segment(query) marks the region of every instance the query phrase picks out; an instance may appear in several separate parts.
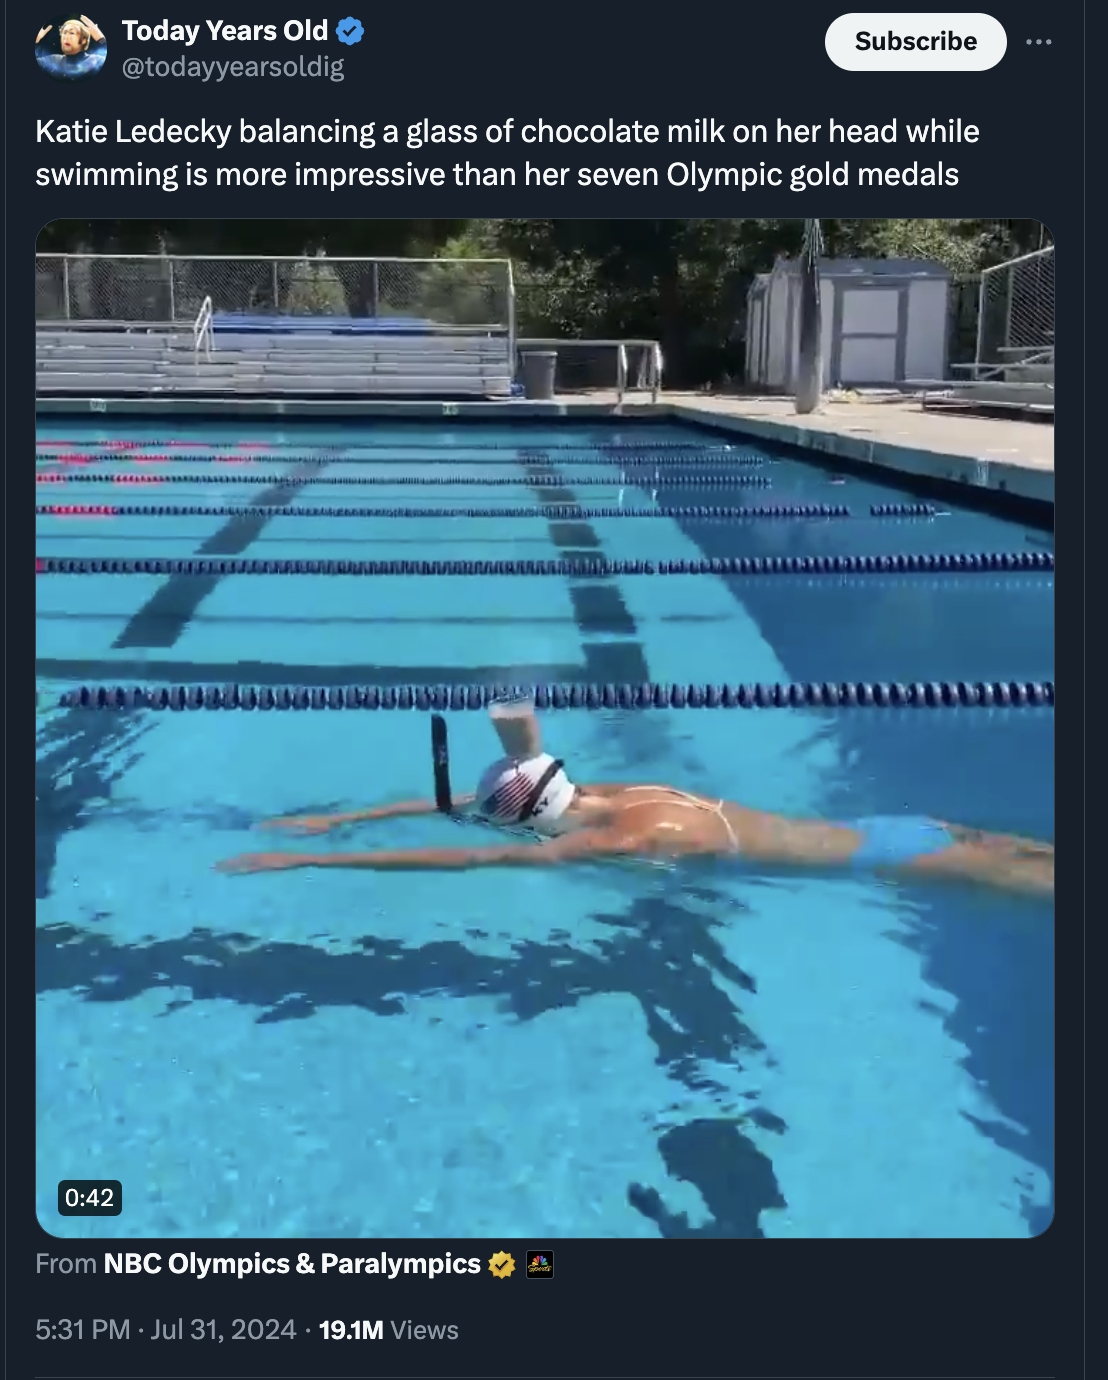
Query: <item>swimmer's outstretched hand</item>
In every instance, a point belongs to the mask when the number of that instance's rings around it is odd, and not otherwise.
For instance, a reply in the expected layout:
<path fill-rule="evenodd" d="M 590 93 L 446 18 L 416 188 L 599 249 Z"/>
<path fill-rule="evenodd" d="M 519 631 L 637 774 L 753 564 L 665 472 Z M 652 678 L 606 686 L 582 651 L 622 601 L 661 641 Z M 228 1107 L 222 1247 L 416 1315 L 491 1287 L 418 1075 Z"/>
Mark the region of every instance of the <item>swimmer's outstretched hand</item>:
<path fill-rule="evenodd" d="M 215 870 L 228 875 L 240 875 L 252 873 L 292 869 L 317 865 L 318 860 L 311 855 L 305 854 L 271 852 L 273 853 L 248 853 L 224 860 L 215 865 Z"/>

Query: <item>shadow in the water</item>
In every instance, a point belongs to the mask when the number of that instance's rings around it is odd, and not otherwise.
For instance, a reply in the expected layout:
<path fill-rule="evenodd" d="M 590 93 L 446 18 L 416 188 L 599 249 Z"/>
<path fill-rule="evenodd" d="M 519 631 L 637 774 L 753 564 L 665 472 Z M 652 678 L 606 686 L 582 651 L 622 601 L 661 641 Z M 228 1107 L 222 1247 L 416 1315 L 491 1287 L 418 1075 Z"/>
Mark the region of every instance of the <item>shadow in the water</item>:
<path fill-rule="evenodd" d="M 44 899 L 49 895 L 61 837 L 88 824 L 92 805 L 110 798 L 114 786 L 142 755 L 138 744 L 151 725 L 132 713 L 90 713 L 70 710 L 45 722 L 37 732 L 35 860 L 36 866 L 36 899 Z"/>
<path fill-rule="evenodd" d="M 1052 907 L 1032 898 L 945 893 L 939 906 L 931 896 L 918 897 L 916 929 L 894 938 L 919 953 L 922 972 L 937 989 L 955 993 L 959 999 L 951 1011 L 931 1008 L 952 1039 L 967 1051 L 961 1063 L 997 1110 L 993 1117 L 961 1113 L 984 1136 L 1022 1160 L 1040 1167 L 1050 1186 L 1046 1199 L 1029 1185 L 1022 1193 L 1022 1211 L 1033 1235 L 1046 1231 L 1054 1216 L 1055 1147 L 1053 1134 L 1055 1073 L 1054 1020 L 1054 932 Z"/>
<path fill-rule="evenodd" d="M 160 987 L 191 993 L 168 1004 L 166 1015 L 195 1001 L 228 1001 L 263 1009 L 259 1023 L 309 1018 L 323 1007 L 363 1009 L 380 1016 L 403 1015 L 405 996 L 498 997 L 505 1013 L 526 1021 L 602 994 L 628 994 L 641 1004 L 660 1064 L 677 1083 L 720 1104 L 721 1120 L 700 1119 L 662 1137 L 662 1145 L 681 1149 L 674 1162 L 702 1190 L 716 1225 L 710 1234 L 732 1235 L 732 1224 L 756 1222 L 758 1213 L 780 1201 L 769 1162 L 737 1130 L 748 1111 L 726 1103 L 727 1091 L 700 1072 L 707 1061 L 741 1068 L 740 1056 L 760 1051 L 760 1044 L 711 976 L 714 971 L 744 990 L 753 991 L 753 980 L 726 958 L 704 917 L 665 896 L 634 899 L 624 914 L 597 914 L 596 920 L 616 931 L 585 953 L 566 942 L 520 942 L 508 958 L 473 953 L 459 940 L 443 940 L 412 949 L 393 939 L 365 936 L 354 953 L 332 953 L 308 945 L 259 943 L 248 935 L 196 930 L 184 937 L 132 946 L 113 944 L 107 935 L 60 924 L 40 928 L 36 969 L 39 992 L 70 990 L 92 1003 L 123 1002 Z M 733 1159 L 738 1144 L 744 1169 L 721 1163 L 709 1174 L 717 1150 Z M 664 1234 L 679 1234 L 668 1218 L 655 1218 Z"/>
<path fill-rule="evenodd" d="M 628 1191 L 628 1202 L 639 1212 L 656 1223 L 662 1236 L 669 1238 L 764 1238 L 758 1217 L 765 1209 L 787 1207 L 774 1175 L 771 1161 L 738 1131 L 738 1127 L 723 1120 L 696 1120 L 674 1128 L 660 1138 L 659 1148 L 671 1178 L 695 1184 L 709 1211 L 710 1220 L 702 1226 L 691 1226 L 687 1214 L 669 1211 L 657 1190 L 633 1183 Z M 749 1118 L 769 1130 L 783 1130 L 785 1125 L 775 1118 L 755 1111 Z"/>

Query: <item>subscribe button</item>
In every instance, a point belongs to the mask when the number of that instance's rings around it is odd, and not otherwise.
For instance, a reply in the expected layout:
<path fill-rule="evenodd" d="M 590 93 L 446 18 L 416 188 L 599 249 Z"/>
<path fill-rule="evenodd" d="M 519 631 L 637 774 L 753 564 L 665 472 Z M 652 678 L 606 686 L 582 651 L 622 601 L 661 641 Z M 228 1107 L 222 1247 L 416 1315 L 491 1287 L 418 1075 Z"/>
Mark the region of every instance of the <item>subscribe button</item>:
<path fill-rule="evenodd" d="M 1005 54 L 1007 43 L 1005 30 L 995 18 L 982 13 L 851 13 L 838 17 L 826 32 L 825 45 L 828 56 L 840 68 L 850 71 L 938 72 L 983 71 L 995 66 Z"/>

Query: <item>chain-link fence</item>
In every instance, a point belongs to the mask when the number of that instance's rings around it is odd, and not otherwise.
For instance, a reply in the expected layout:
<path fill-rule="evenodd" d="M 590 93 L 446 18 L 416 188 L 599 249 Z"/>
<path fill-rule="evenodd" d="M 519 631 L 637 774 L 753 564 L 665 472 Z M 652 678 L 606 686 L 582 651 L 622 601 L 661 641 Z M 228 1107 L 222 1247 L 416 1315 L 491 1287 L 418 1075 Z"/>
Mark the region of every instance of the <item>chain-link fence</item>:
<path fill-rule="evenodd" d="M 1013 351 L 1045 351 L 1054 347 L 1055 279 L 1054 246 L 982 271 L 980 283 L 976 349 L 977 365 L 1011 362 Z"/>
<path fill-rule="evenodd" d="M 36 255 L 36 319 L 42 321 L 150 323 L 193 323 L 205 299 L 210 297 L 215 314 L 266 317 L 323 317 L 409 321 L 445 330 L 514 332 L 514 290 L 510 260 L 432 259 L 271 258 L 80 255 Z"/>

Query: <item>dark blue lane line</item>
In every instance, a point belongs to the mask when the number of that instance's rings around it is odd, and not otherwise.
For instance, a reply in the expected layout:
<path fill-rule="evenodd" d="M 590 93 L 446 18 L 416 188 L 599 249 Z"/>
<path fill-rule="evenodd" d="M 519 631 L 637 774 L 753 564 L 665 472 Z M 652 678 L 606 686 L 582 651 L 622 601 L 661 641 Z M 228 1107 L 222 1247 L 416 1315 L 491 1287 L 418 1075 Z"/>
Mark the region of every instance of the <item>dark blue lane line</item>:
<path fill-rule="evenodd" d="M 193 576 L 170 576 L 135 614 L 112 644 L 113 649 L 161 649 L 175 646 L 201 605 L 216 589 L 224 577 L 219 575 Z M 235 556 L 243 554 L 257 538 L 272 519 L 273 513 L 258 512 L 251 515 L 230 518 L 193 553 L 199 556 Z M 290 482 L 320 476 L 328 466 L 317 464 L 304 464 L 293 468 L 282 482 L 265 489 L 243 506 L 244 514 L 251 508 L 283 508 L 295 502 L 304 490 Z"/>
<path fill-rule="evenodd" d="M 615 578 L 570 577 L 567 582 L 585 660 L 585 679 L 591 682 L 640 684 L 650 679 L 648 664 L 635 621 L 627 609 Z M 549 452 L 537 449 L 520 449 L 519 460 L 538 508 L 556 508 L 577 503 L 573 488 L 554 485 L 550 481 L 564 477 Z M 550 539 L 563 558 L 595 558 L 603 553 L 601 539 L 589 521 L 551 519 L 548 528 Z M 620 637 L 620 641 L 596 640 L 597 633 Z"/>
<path fill-rule="evenodd" d="M 580 683 L 592 678 L 581 664 L 528 664 L 468 666 L 424 664 L 380 665 L 369 662 L 343 666 L 243 660 L 215 663 L 180 660 L 63 659 L 41 658 L 36 660 L 36 675 L 41 679 L 62 681 L 71 684 L 224 684 L 233 683 L 266 686 L 342 687 L 365 685 L 393 685 L 452 686 L 458 684 L 500 685 L 504 686 L 566 682 Z"/>
<path fill-rule="evenodd" d="M 451 623 L 477 627 L 534 626 L 564 627 L 581 625 L 582 613 L 552 614 L 537 613 L 520 616 L 478 615 L 467 614 L 449 618 Z M 407 627 L 420 626 L 438 629 L 443 625 L 443 615 L 411 616 L 382 614 L 378 616 L 341 616 L 327 618 L 328 625 L 336 627 Z M 70 613 L 57 610 L 39 611 L 35 615 L 38 622 L 87 623 L 104 623 L 122 615 L 89 611 Z M 719 624 L 733 621 L 729 614 L 683 612 L 659 615 L 651 621 L 660 624 Z M 250 624 L 278 627 L 318 626 L 319 618 L 314 615 L 251 615 Z M 198 626 L 242 625 L 242 617 L 237 615 L 197 613 L 191 622 Z M 597 619 L 606 627 L 623 616 L 617 611 L 604 609 Z M 592 632 L 600 629 L 590 624 L 586 615 L 583 624 Z M 466 668 L 455 671 L 460 675 L 468 674 Z"/>

